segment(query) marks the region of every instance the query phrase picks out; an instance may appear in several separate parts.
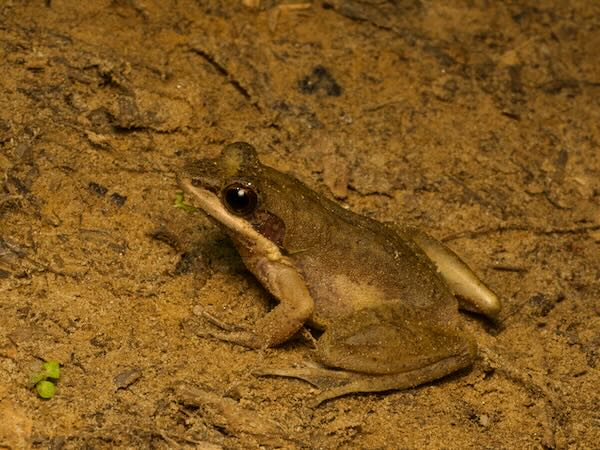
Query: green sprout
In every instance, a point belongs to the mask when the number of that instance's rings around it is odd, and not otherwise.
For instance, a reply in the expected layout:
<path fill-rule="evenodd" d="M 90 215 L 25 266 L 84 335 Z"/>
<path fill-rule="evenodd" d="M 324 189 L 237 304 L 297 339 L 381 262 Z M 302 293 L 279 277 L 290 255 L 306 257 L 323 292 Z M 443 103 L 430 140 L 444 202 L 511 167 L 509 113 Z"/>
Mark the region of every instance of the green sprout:
<path fill-rule="evenodd" d="M 34 387 L 41 398 L 48 399 L 52 398 L 54 396 L 56 389 L 55 384 L 60 377 L 60 363 L 52 360 L 45 362 L 39 366 L 40 369 L 31 375 L 29 383 L 30 388 Z"/>
<path fill-rule="evenodd" d="M 198 208 L 197 208 L 190 204 L 184 202 L 184 193 L 182 192 L 177 192 L 175 197 L 175 201 L 174 206 L 177 208 L 184 210 L 184 211 L 189 213 L 193 213 L 198 211 Z"/>
<path fill-rule="evenodd" d="M 47 378 L 56 379 L 60 378 L 60 366 L 59 362 L 50 360 L 44 363 L 42 367 L 46 371 L 47 377 Z"/>
<path fill-rule="evenodd" d="M 38 382 L 35 387 L 38 394 L 41 398 L 45 399 L 49 399 L 53 397 L 55 393 L 56 389 L 55 385 L 52 381 L 43 380 Z"/>

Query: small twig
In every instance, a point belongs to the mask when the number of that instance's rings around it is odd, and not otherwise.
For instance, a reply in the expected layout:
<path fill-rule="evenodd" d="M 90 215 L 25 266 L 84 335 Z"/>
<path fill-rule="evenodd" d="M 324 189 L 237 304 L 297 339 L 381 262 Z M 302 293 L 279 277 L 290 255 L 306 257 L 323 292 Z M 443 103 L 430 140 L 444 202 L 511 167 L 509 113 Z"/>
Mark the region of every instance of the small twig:
<path fill-rule="evenodd" d="M 527 268 L 519 266 L 505 265 L 495 265 L 491 267 L 493 268 L 491 269 L 499 271 L 516 272 L 527 272 L 528 270 Z"/>
<path fill-rule="evenodd" d="M 492 228 L 482 229 L 471 231 L 460 232 L 446 236 L 441 239 L 442 242 L 447 242 L 462 238 L 474 238 L 491 234 L 518 231 L 530 232 L 530 233 L 542 235 L 563 234 L 577 234 L 591 231 L 600 230 L 600 225 L 596 224 L 592 225 L 586 225 L 578 227 L 567 227 L 563 228 L 559 227 L 555 228 L 545 228 L 547 229 L 533 227 L 522 225 L 508 225 Z"/>
<path fill-rule="evenodd" d="M 23 196 L 21 195 L 14 194 L 12 195 L 8 195 L 0 200 L 0 207 L 4 204 L 14 200 L 19 200 L 23 198 Z"/>

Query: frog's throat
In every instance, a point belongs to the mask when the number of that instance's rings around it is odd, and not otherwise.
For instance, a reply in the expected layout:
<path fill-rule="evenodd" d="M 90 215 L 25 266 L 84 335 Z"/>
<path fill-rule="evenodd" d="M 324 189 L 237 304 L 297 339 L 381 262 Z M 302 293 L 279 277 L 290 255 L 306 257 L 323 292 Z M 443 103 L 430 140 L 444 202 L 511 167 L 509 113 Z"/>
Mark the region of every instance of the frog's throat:
<path fill-rule="evenodd" d="M 194 205 L 201 209 L 223 226 L 239 241 L 245 246 L 252 249 L 255 254 L 261 255 L 272 261 L 278 260 L 282 258 L 281 252 L 277 245 L 254 229 L 246 220 L 229 212 L 223 205 L 218 196 L 212 192 L 192 185 L 190 181 L 184 181 L 181 186 L 192 196 Z"/>

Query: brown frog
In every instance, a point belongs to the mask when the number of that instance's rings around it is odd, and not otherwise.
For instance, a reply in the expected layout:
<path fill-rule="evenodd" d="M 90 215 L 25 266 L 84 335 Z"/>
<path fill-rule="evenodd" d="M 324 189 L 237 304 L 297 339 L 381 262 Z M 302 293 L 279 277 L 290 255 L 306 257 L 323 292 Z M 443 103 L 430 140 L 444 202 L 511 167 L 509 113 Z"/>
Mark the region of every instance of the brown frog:
<path fill-rule="evenodd" d="M 290 339 L 305 325 L 323 331 L 316 344 L 319 363 L 301 367 L 260 370 L 258 374 L 300 378 L 322 389 L 316 403 L 346 394 L 408 388 L 443 377 L 472 363 L 478 352 L 474 339 L 462 329 L 458 298 L 461 308 L 493 317 L 502 309 L 500 301 L 455 253 L 437 240 L 414 228 L 393 226 L 353 213 L 312 190 L 294 177 L 261 164 L 253 146 L 240 142 L 226 146 L 219 157 L 189 162 L 181 179 L 182 188 L 191 196 L 192 203 L 213 218 L 231 238 L 247 267 L 279 303 L 251 328 L 236 331 L 212 319 L 222 329 L 209 332 L 216 338 L 256 349 L 278 345 Z"/>

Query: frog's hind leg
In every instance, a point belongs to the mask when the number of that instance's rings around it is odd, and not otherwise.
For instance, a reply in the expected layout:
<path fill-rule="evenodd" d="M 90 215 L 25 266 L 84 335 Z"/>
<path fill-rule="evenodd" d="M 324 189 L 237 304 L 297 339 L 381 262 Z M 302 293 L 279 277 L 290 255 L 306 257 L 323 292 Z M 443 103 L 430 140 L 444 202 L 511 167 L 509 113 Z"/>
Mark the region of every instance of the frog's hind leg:
<path fill-rule="evenodd" d="M 280 368 L 257 370 L 252 373 L 261 376 L 281 376 L 301 379 L 323 390 L 311 402 L 311 407 L 316 407 L 325 401 L 349 394 L 357 393 L 380 392 L 390 390 L 400 390 L 415 387 L 421 384 L 433 381 L 453 372 L 468 366 L 472 361 L 472 355 L 466 354 L 461 356 L 454 356 L 446 358 L 424 367 L 418 369 L 405 372 L 386 375 L 378 375 L 366 374 L 342 370 L 329 369 L 317 366 L 310 366 L 290 368 Z"/>
<path fill-rule="evenodd" d="M 434 264 L 442 278 L 454 293 L 461 297 L 461 308 L 484 314 L 490 317 L 496 316 L 500 312 L 501 303 L 497 295 L 484 284 L 464 261 L 449 248 L 434 238 L 415 228 L 405 228 L 401 233 L 413 240 Z"/>
<path fill-rule="evenodd" d="M 352 313 L 323 333 L 317 343 L 318 358 L 324 366 L 270 369 L 254 372 L 260 375 L 270 375 L 300 378 L 324 390 L 316 399 L 316 405 L 326 400 L 352 393 L 363 392 L 377 392 L 394 389 L 406 389 L 441 378 L 471 364 L 477 353 L 476 343 L 458 328 L 448 327 L 436 323 L 430 324 L 424 322 L 421 312 L 397 305 L 380 305 L 377 309 L 364 309 Z"/>

